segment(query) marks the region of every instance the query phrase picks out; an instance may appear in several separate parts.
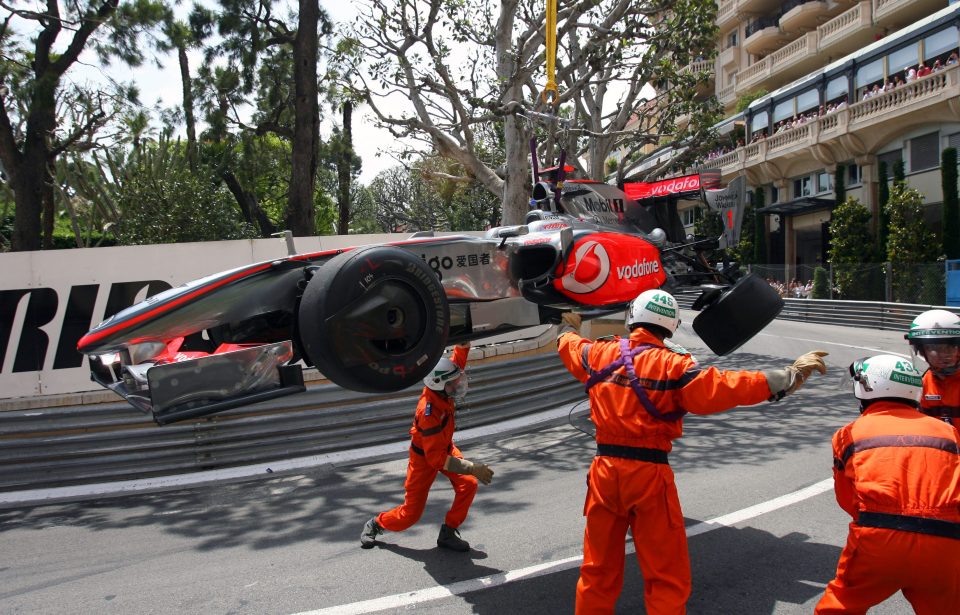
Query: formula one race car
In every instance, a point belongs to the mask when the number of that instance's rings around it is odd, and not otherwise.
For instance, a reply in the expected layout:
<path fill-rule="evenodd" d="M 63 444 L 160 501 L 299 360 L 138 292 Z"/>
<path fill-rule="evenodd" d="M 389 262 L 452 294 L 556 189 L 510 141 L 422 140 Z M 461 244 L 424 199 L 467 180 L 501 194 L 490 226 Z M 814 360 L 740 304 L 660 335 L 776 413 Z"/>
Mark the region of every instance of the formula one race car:
<path fill-rule="evenodd" d="M 491 228 L 484 236 L 416 234 L 406 241 L 347 249 L 295 255 L 219 273 L 162 292 L 109 318 L 82 337 L 77 348 L 89 357 L 93 380 L 116 392 L 162 425 L 304 390 L 301 360 L 344 388 L 367 392 L 397 391 L 418 383 L 441 357 L 446 345 L 559 320 L 563 311 L 574 310 L 589 318 L 620 311 L 642 291 L 653 288 L 699 285 L 704 291 L 693 307 L 701 310 L 693 328 L 716 354 L 729 354 L 776 317 L 784 303 L 764 280 L 706 266 L 697 253 L 707 242 L 680 244 L 670 242 L 649 208 L 627 198 L 619 188 L 596 182 L 580 181 L 538 185 L 533 194 L 540 208 L 529 212 L 525 225 Z"/>

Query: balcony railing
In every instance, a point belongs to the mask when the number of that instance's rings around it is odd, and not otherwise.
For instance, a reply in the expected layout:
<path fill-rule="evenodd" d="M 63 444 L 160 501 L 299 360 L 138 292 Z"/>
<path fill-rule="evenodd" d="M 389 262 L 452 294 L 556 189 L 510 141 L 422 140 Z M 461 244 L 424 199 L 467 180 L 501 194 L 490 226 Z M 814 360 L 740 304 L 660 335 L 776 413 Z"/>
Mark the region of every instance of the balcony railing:
<path fill-rule="evenodd" d="M 723 28 L 730 23 L 737 21 L 736 3 L 737 4 L 736 0 L 720 0 L 717 12 L 717 23 L 718 27 Z"/>
<path fill-rule="evenodd" d="M 873 28 L 873 12 L 871 0 L 864 0 L 847 11 L 828 21 L 816 29 L 819 37 L 818 48 L 823 51 L 835 43 L 851 38 L 853 34 L 859 31 L 872 32 Z"/>
<path fill-rule="evenodd" d="M 811 120 L 806 123 L 743 146 L 711 160 L 703 166 L 720 169 L 725 176 L 786 155 L 794 155 L 798 150 L 820 144 L 828 144 L 846 135 L 861 132 L 868 134 L 881 123 L 894 122 L 899 118 L 910 114 L 923 113 L 929 108 L 932 117 L 945 114 L 952 116 L 953 111 L 944 110 L 943 105 L 960 106 L 955 102 L 960 95 L 960 65 L 955 65 L 904 85 Z"/>

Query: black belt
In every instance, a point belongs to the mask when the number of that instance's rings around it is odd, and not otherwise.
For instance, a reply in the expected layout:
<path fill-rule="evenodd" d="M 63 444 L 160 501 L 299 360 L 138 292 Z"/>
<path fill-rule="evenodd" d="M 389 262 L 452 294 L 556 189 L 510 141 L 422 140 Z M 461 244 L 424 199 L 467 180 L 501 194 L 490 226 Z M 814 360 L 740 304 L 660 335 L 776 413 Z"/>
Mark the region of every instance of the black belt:
<path fill-rule="evenodd" d="M 411 443 L 410 448 L 412 451 L 422 456 L 425 456 L 425 453 L 423 449 Z M 452 444 L 448 448 L 447 452 L 449 453 L 452 449 Z"/>
<path fill-rule="evenodd" d="M 597 456 L 615 457 L 668 465 L 668 454 L 665 450 L 656 449 L 597 443 Z"/>
<path fill-rule="evenodd" d="M 861 526 L 899 530 L 938 536 L 956 539 L 960 539 L 960 523 L 931 518 L 871 512 L 860 512 L 857 524 Z"/>

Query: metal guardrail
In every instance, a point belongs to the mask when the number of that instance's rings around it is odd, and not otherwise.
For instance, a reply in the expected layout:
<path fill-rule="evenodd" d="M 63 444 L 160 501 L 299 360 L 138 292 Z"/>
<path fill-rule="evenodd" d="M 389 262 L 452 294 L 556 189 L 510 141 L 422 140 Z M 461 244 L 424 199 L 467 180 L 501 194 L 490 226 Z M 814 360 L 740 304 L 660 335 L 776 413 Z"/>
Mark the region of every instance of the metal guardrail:
<path fill-rule="evenodd" d="M 942 309 L 960 314 L 960 309 L 953 307 L 919 304 L 886 303 L 882 302 L 784 298 L 784 307 L 777 319 L 798 321 L 843 326 L 851 326 L 887 330 L 900 330 L 906 333 L 912 321 L 918 314 L 931 309 Z M 675 294 L 681 308 L 689 309 L 694 300 L 700 295 L 699 291 L 685 291 Z"/>
<path fill-rule="evenodd" d="M 124 402 L 79 406 L 9 411 L 0 414 L 0 491 L 8 491 L 152 477 L 307 456 L 408 439 L 410 425 L 421 387 L 413 387 L 396 394 L 377 396 L 348 391 L 330 383 L 311 387 L 303 394 L 218 414 L 205 419 L 158 427 Z M 470 395 L 457 417 L 458 428 L 469 428 L 531 414 L 583 399 L 583 386 L 566 372 L 554 351 L 540 355 L 469 367 Z"/>

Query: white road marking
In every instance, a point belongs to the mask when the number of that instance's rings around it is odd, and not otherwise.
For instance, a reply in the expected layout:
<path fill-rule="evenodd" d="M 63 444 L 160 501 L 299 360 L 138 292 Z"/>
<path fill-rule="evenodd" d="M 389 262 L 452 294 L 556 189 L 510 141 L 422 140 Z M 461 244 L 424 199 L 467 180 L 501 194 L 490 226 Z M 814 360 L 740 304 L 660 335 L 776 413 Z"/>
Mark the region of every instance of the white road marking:
<path fill-rule="evenodd" d="M 523 579 L 528 579 L 579 567 L 582 561 L 582 555 L 567 558 L 479 578 L 364 601 L 299 613 L 295 615 L 361 615 L 389 609 L 397 609 L 495 587 Z M 686 531 L 688 538 L 714 530 L 740 523 L 769 512 L 783 508 L 831 490 L 833 485 L 832 477 L 800 490 L 689 527 Z M 625 548 L 628 555 L 635 552 L 635 546 L 631 543 Z"/>

